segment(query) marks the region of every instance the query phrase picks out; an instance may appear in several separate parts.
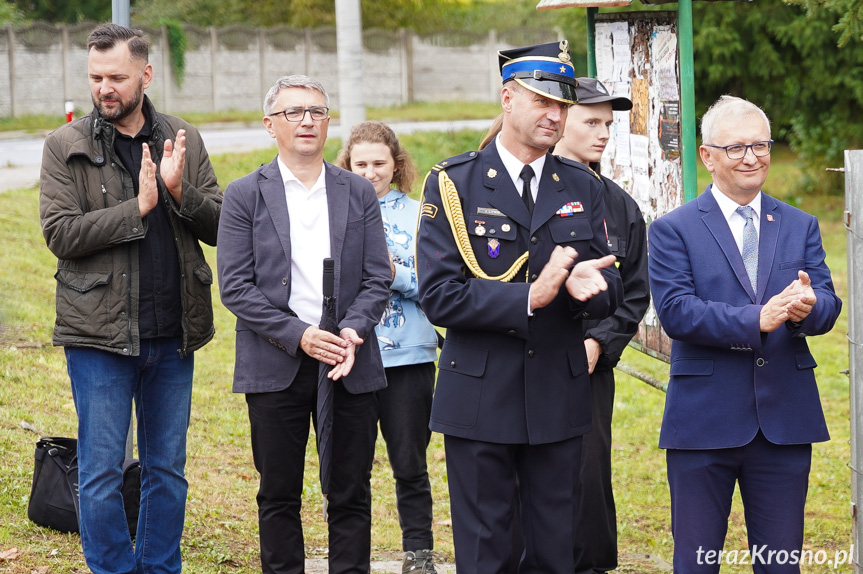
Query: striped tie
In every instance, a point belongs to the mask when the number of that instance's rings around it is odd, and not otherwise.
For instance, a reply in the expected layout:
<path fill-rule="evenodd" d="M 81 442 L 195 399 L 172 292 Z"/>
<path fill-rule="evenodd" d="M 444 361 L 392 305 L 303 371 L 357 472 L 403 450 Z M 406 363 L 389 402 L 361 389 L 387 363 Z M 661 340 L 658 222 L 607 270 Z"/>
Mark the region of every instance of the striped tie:
<path fill-rule="evenodd" d="M 743 261 L 753 289 L 757 293 L 758 244 L 758 236 L 753 219 L 754 215 L 753 208 L 747 205 L 738 207 L 736 211 L 745 219 L 745 224 L 743 230 L 742 253 Z"/>

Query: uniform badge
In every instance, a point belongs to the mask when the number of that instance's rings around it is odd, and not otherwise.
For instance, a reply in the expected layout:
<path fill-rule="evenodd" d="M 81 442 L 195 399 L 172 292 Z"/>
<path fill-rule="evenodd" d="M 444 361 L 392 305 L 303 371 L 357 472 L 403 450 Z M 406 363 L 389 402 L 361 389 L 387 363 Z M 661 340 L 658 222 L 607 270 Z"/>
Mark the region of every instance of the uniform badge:
<path fill-rule="evenodd" d="M 488 254 L 490 258 L 497 258 L 500 253 L 500 244 L 498 240 L 493 238 L 488 238 Z"/>
<path fill-rule="evenodd" d="M 568 50 L 568 40 L 562 40 L 559 44 L 559 48 L 561 51 L 558 56 L 558 57 L 562 62 L 567 63 L 571 61 L 571 57 Z"/>
<path fill-rule="evenodd" d="M 501 225 L 501 231 L 505 232 L 505 233 L 510 231 L 511 227 L 508 223 L 505 223 Z"/>
<path fill-rule="evenodd" d="M 565 204 L 558 210 L 557 209 L 556 215 L 563 217 L 568 217 L 572 216 L 576 213 L 580 213 L 584 211 L 584 209 L 581 202 L 576 201 L 574 202 L 569 202 Z"/>
<path fill-rule="evenodd" d="M 491 168 L 490 168 L 487 173 L 487 176 L 490 178 L 495 178 L 497 174 L 497 172 L 495 169 Z"/>
<path fill-rule="evenodd" d="M 775 220 L 771 214 L 767 214 L 766 217 L 767 221 L 772 222 Z"/>
<path fill-rule="evenodd" d="M 429 217 L 433 219 L 437 215 L 438 207 L 433 204 L 429 203 L 423 203 L 421 211 L 421 216 Z"/>
<path fill-rule="evenodd" d="M 555 173 L 552 174 L 552 178 L 555 182 L 559 182 L 560 180 L 559 176 Z"/>

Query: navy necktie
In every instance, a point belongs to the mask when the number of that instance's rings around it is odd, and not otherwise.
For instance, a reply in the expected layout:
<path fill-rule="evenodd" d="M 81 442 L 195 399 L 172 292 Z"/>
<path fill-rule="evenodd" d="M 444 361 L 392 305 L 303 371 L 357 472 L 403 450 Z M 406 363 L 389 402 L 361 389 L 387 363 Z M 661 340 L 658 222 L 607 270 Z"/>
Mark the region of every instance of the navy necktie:
<path fill-rule="evenodd" d="M 753 208 L 747 205 L 738 207 L 736 211 L 745 219 L 745 224 L 743 229 L 742 254 L 745 267 L 754 291 L 757 293 L 758 244 L 758 236 L 753 219 L 754 217 L 754 212 Z"/>
<path fill-rule="evenodd" d="M 530 165 L 525 165 L 520 174 L 523 183 L 522 194 L 522 199 L 526 207 L 531 214 L 533 213 L 534 203 L 533 197 L 530 184 L 535 172 Z"/>

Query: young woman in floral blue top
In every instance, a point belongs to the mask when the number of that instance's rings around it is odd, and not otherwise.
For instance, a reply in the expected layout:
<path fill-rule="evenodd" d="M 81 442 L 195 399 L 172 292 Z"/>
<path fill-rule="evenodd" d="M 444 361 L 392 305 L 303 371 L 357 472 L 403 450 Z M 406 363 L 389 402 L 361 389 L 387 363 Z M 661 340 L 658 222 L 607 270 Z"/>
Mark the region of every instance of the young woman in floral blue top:
<path fill-rule="evenodd" d="M 403 549 L 406 553 L 403 572 L 419 573 L 436 573 L 431 552 L 433 547 L 432 524 L 432 499 L 426 461 L 426 450 L 432 433 L 428 428 L 434 387 L 437 334 L 420 307 L 417 298 L 414 246 L 420 203 L 408 196 L 417 177 L 417 170 L 392 130 L 382 122 L 365 122 L 355 126 L 336 164 L 365 177 L 374 185 L 380 203 L 393 276 L 390 300 L 376 331 L 388 383 L 388 387 L 378 392 L 380 429 L 385 441 L 396 484 L 398 513 L 403 535 Z"/>

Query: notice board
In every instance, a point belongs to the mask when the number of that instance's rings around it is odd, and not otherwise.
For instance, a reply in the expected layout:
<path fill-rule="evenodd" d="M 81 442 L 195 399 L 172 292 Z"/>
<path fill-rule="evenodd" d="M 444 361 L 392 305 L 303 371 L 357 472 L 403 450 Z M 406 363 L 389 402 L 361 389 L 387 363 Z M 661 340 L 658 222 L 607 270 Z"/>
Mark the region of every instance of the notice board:
<path fill-rule="evenodd" d="M 650 222 L 680 205 L 684 202 L 680 146 L 680 85 L 678 60 L 677 19 L 675 12 L 622 12 L 597 14 L 595 21 L 595 52 L 597 77 L 613 94 L 626 96 L 634 102 L 632 112 L 615 112 L 610 140 L 601 162 L 601 172 L 616 182 L 636 200 L 649 227 Z M 661 328 L 652 302 L 631 345 L 643 352 L 669 363 L 671 343 Z"/>

